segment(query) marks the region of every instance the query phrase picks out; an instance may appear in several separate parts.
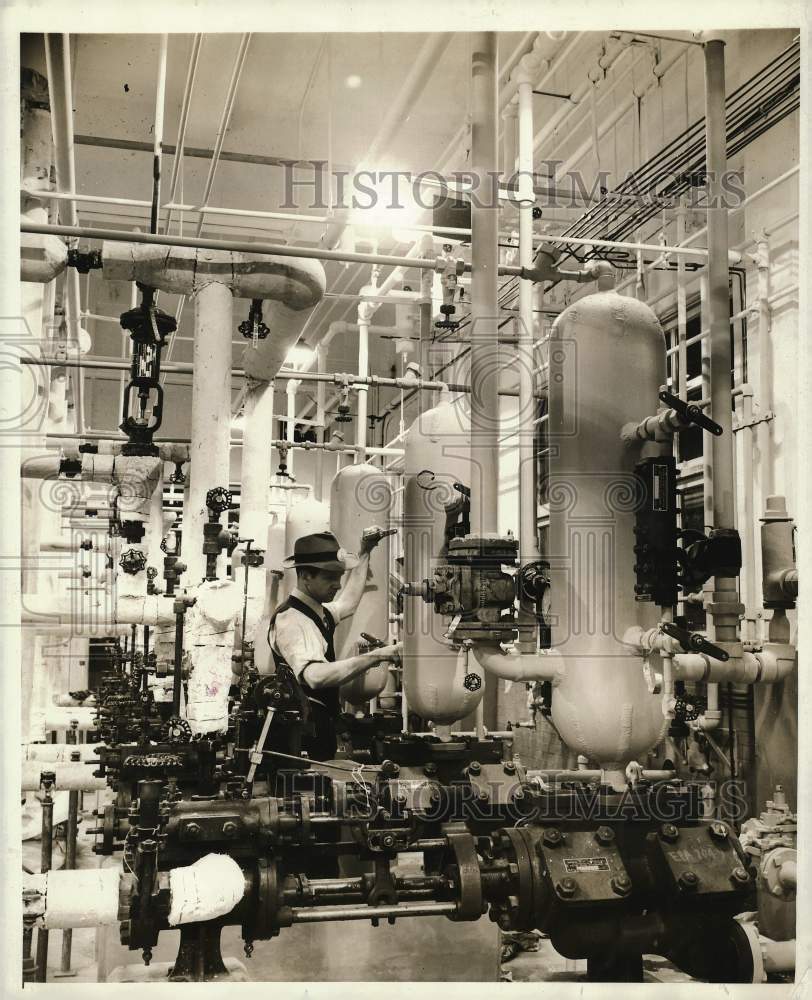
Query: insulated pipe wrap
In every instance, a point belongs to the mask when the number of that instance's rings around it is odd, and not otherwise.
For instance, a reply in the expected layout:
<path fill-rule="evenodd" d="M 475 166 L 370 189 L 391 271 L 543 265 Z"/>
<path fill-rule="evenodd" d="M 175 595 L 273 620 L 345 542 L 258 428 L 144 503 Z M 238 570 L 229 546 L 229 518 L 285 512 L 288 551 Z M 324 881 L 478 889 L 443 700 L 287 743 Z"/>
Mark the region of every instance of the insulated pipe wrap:
<path fill-rule="evenodd" d="M 49 929 L 62 929 L 82 927 L 93 927 L 117 923 L 118 916 L 120 871 L 117 867 L 85 870 L 51 870 L 43 874 L 23 875 L 23 888 L 26 893 L 23 900 L 23 908 L 25 916 L 34 919 L 34 926 Z"/>
<path fill-rule="evenodd" d="M 641 454 L 621 441 L 620 430 L 626 423 L 641 421 L 656 403 L 659 386 L 665 381 L 665 341 L 656 316 L 644 303 L 609 291 L 588 295 L 567 308 L 554 323 L 550 345 L 549 433 L 551 453 L 546 491 L 550 507 L 549 559 L 551 564 L 553 610 L 559 624 L 553 628 L 553 645 L 563 658 L 565 669 L 560 685 L 553 690 L 552 719 L 566 745 L 608 770 L 619 771 L 660 741 L 667 725 L 659 697 L 649 692 L 639 658 L 622 640 L 629 625 L 652 627 L 658 622 L 656 606 L 634 601 L 634 512 L 644 500 L 633 469 Z"/>
<path fill-rule="evenodd" d="M 186 717 L 194 734 L 226 731 L 228 724 L 228 693 L 232 678 L 232 657 L 236 616 L 241 606 L 242 592 L 236 584 L 221 580 L 202 583 L 196 590 L 196 602 L 187 614 L 185 634 L 186 654 L 190 663 Z"/>

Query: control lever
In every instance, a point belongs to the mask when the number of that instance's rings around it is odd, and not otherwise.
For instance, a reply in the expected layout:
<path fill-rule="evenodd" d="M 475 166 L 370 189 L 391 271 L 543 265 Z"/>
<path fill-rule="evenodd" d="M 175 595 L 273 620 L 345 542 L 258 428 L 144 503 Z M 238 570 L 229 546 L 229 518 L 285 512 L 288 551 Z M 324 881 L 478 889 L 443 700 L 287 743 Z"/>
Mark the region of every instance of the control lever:
<path fill-rule="evenodd" d="M 711 643 L 699 633 L 692 633 L 672 623 L 661 623 L 660 628 L 663 633 L 677 640 L 686 652 L 693 652 L 702 653 L 724 662 L 729 660 L 729 654 L 723 649 Z"/>
<path fill-rule="evenodd" d="M 722 435 L 723 428 L 704 414 L 702 408 L 696 404 L 687 402 L 665 390 L 659 392 L 659 400 L 671 407 L 687 422 L 693 423 L 716 436 Z"/>
<path fill-rule="evenodd" d="M 360 637 L 366 644 L 369 650 L 380 648 L 387 644 L 383 641 L 365 632 L 361 632 Z"/>

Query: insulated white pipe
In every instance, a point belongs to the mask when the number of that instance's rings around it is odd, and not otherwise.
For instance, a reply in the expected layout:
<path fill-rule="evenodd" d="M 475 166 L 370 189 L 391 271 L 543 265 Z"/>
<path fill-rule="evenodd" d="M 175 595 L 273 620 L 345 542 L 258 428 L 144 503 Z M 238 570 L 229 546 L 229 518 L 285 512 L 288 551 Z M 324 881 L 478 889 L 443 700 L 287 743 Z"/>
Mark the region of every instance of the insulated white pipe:
<path fill-rule="evenodd" d="M 231 291 L 226 285 L 213 281 L 198 290 L 195 296 L 195 332 L 193 348 L 194 373 L 192 395 L 190 463 L 189 475 L 190 485 L 188 504 L 184 506 L 183 559 L 187 566 L 186 580 L 190 586 L 199 583 L 205 577 L 206 559 L 202 550 L 204 533 L 203 526 L 208 519 L 205 494 L 214 487 L 228 487 L 230 480 L 230 420 L 231 388 L 230 379 L 233 300 Z M 217 576 L 223 576 L 225 561 L 222 552 L 217 560 Z"/>
<path fill-rule="evenodd" d="M 70 34 L 44 34 L 46 62 L 51 102 L 51 120 L 55 151 L 56 180 L 58 189 L 64 192 L 72 192 L 76 190 L 74 148 L 72 77 L 70 51 Z M 79 274 L 76 269 L 70 269 L 66 275 L 65 296 L 65 315 L 70 340 L 79 343 L 80 337 L 79 317 L 81 309 Z M 77 427 L 80 431 L 84 429 L 82 386 L 82 373 L 80 370 L 72 379 Z M 78 218 L 74 201 L 66 201 L 64 213 L 60 208 L 60 221 L 69 226 L 78 226 Z"/>
<path fill-rule="evenodd" d="M 41 775 L 43 771 L 48 771 L 54 774 L 56 779 L 53 787 L 56 791 L 63 790 L 95 791 L 107 788 L 106 778 L 93 776 L 92 768 L 86 763 L 75 763 L 61 764 L 53 762 L 35 761 L 27 761 L 22 763 L 21 780 L 21 791 L 37 791 L 41 785 Z"/>
<path fill-rule="evenodd" d="M 725 89 L 725 43 L 719 38 L 708 38 L 704 45 L 705 70 L 708 251 L 709 331 L 711 417 L 722 429 L 722 435 L 711 437 L 712 462 L 713 526 L 717 529 L 734 529 L 736 521 L 735 488 L 735 440 L 732 427 L 732 413 L 730 397 L 730 374 L 732 366 L 728 249 L 728 214 L 724 184 L 727 171 Z M 713 602 L 710 608 L 716 641 L 734 642 L 738 635 L 739 614 L 744 610 L 740 603 L 737 578 L 716 576 L 714 580 Z"/>
<path fill-rule="evenodd" d="M 484 203 L 471 202 L 472 234 L 471 332 L 470 374 L 471 390 L 471 527 L 474 534 L 498 531 L 498 465 L 499 405 L 497 368 L 499 347 L 498 322 L 498 244 L 499 210 L 496 188 L 498 158 L 496 136 L 498 88 L 496 32 L 482 32 L 471 35 L 471 173 L 479 182 L 479 190 L 484 192 Z"/>
<path fill-rule="evenodd" d="M 536 485 L 534 454 L 536 403 L 534 392 L 534 347 L 535 331 L 534 308 L 534 286 L 532 280 L 519 278 L 519 321 L 516 360 L 519 383 L 518 451 L 519 455 L 519 531 L 521 565 L 541 558 L 538 542 Z M 530 269 L 533 263 L 533 210 L 535 199 L 533 192 L 533 80 L 537 78 L 541 68 L 540 60 L 531 53 L 521 59 L 514 74 L 518 90 L 519 214 L 519 264 Z"/>
<path fill-rule="evenodd" d="M 21 745 L 21 758 L 24 763 L 37 761 L 43 763 L 47 762 L 68 764 L 73 763 L 97 762 L 99 756 L 97 751 L 105 747 L 105 744 L 94 743 L 70 744 L 29 743 Z"/>
<path fill-rule="evenodd" d="M 369 303 L 361 302 L 358 308 L 358 375 L 365 378 L 369 373 L 369 322 L 373 309 Z M 356 391 L 357 408 L 356 421 L 356 446 L 360 449 L 356 454 L 355 462 L 364 463 L 366 459 L 368 385 L 358 385 Z"/>
<path fill-rule="evenodd" d="M 475 643 L 471 649 L 474 657 L 483 669 L 501 679 L 525 682 L 550 681 L 555 686 L 561 683 L 565 673 L 565 660 L 557 650 L 547 650 L 534 653 L 522 653 L 515 647 L 506 651 L 497 643 Z"/>
<path fill-rule="evenodd" d="M 270 440 L 273 436 L 274 383 L 249 383 L 245 400 L 241 476 L 240 519 L 240 537 L 252 539 L 252 549 L 266 551 L 270 526 L 269 507 L 272 460 Z M 265 566 L 249 567 L 245 641 L 253 642 L 255 630 L 262 615 L 265 599 Z"/>

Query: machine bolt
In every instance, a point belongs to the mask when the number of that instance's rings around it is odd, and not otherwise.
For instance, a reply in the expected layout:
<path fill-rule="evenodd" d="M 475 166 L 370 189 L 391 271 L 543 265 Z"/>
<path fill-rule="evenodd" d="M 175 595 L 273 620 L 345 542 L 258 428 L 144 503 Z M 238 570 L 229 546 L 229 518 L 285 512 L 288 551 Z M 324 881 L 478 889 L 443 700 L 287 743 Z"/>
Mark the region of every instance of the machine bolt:
<path fill-rule="evenodd" d="M 615 838 L 615 832 L 609 827 L 604 825 L 597 828 L 595 834 L 595 838 L 599 844 L 606 846 L 612 843 Z"/>
<path fill-rule="evenodd" d="M 400 767 L 394 762 L 388 759 L 383 761 L 381 768 L 381 772 L 382 776 L 389 778 L 398 776 L 400 772 Z"/>
<path fill-rule="evenodd" d="M 686 870 L 680 874 L 677 880 L 679 887 L 684 891 L 693 891 L 699 886 L 699 878 L 696 873 L 690 870 Z"/>
<path fill-rule="evenodd" d="M 223 835 L 228 838 L 232 838 L 236 836 L 238 832 L 238 824 L 232 821 L 227 821 L 223 824 L 222 831 Z"/>
<path fill-rule="evenodd" d="M 747 870 L 742 866 L 737 866 L 730 875 L 732 880 L 741 884 L 745 884 L 749 882 L 749 876 Z"/>
<path fill-rule="evenodd" d="M 436 775 L 437 771 L 437 765 L 432 762 L 428 762 L 423 769 L 425 775 L 430 777 Z"/>
<path fill-rule="evenodd" d="M 709 833 L 713 838 L 721 840 L 726 840 L 728 835 L 728 830 L 725 824 L 719 821 L 711 823 L 709 829 Z"/>
<path fill-rule="evenodd" d="M 568 898 L 574 896 L 577 891 L 578 886 L 576 880 L 570 877 L 566 877 L 556 884 L 556 890 L 560 896 Z"/>
<path fill-rule="evenodd" d="M 679 836 L 679 830 L 674 824 L 666 823 L 661 826 L 660 830 L 660 834 L 663 839 L 672 842 L 676 841 Z"/>
<path fill-rule="evenodd" d="M 545 846 L 554 847 L 558 846 L 562 840 L 561 832 L 556 828 L 550 828 L 545 830 L 542 838 Z"/>
<path fill-rule="evenodd" d="M 186 836 L 190 839 L 198 839 L 202 834 L 202 829 L 198 823 L 187 823 L 185 830 Z"/>
<path fill-rule="evenodd" d="M 479 791 L 478 797 L 480 801 L 484 802 L 489 801 L 489 793 L 487 789 L 482 788 Z"/>
<path fill-rule="evenodd" d="M 503 769 L 505 774 L 510 775 L 515 774 L 516 770 L 516 766 L 513 761 L 509 761 L 504 763 Z"/>
<path fill-rule="evenodd" d="M 468 766 L 468 770 L 469 774 L 474 775 L 479 775 L 481 772 L 481 764 L 477 761 L 471 761 Z"/>
<path fill-rule="evenodd" d="M 610 884 L 613 891 L 620 896 L 628 896 L 632 889 L 632 884 L 630 878 L 626 875 L 622 874 L 612 878 Z"/>
<path fill-rule="evenodd" d="M 395 837 L 390 833 L 383 835 L 381 840 L 382 846 L 387 849 L 392 849 L 395 845 Z"/>

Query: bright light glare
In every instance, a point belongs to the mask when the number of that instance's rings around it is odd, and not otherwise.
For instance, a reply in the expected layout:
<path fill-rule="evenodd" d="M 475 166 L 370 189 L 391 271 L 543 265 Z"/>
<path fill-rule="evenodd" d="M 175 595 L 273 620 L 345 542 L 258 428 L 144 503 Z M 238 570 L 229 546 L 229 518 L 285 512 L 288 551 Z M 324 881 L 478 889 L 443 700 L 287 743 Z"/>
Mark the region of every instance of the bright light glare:
<path fill-rule="evenodd" d="M 411 184 L 406 176 L 378 175 L 374 183 L 369 173 L 362 173 L 359 179 L 363 186 L 352 192 L 357 205 L 352 212 L 352 224 L 360 236 L 379 237 L 381 229 L 389 229 L 398 242 L 411 242 L 420 235 L 409 228 L 420 221 L 422 211 L 414 198 Z"/>
<path fill-rule="evenodd" d="M 353 74 L 346 77 L 345 82 L 345 86 L 349 89 L 359 89 L 362 83 L 362 79 L 359 75 Z"/>
<path fill-rule="evenodd" d="M 295 345 L 288 353 L 285 359 L 285 365 L 296 368 L 302 368 L 308 364 L 313 360 L 315 353 L 311 348 L 301 345 Z"/>

